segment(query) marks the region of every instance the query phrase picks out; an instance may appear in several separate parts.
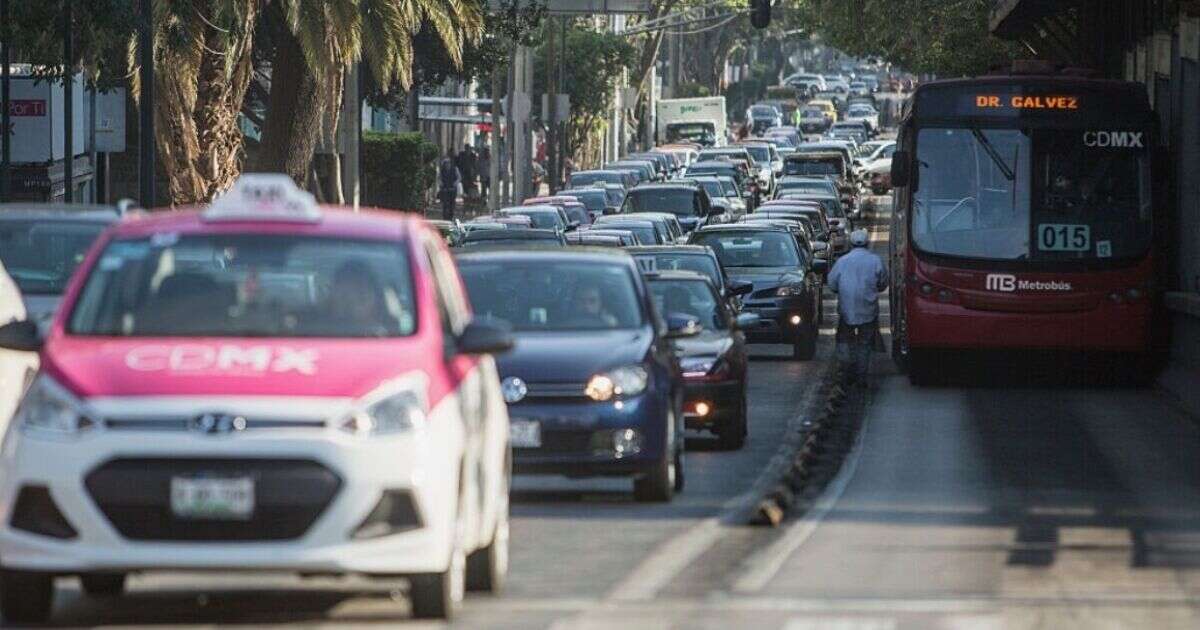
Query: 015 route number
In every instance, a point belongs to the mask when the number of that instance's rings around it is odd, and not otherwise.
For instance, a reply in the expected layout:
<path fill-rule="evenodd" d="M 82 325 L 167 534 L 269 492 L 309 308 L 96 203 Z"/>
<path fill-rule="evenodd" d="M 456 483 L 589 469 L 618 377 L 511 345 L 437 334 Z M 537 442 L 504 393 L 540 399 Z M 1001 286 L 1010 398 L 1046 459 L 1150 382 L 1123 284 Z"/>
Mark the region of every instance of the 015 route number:
<path fill-rule="evenodd" d="M 1038 248 L 1043 251 L 1064 251 L 1069 252 L 1088 251 L 1091 245 L 1090 232 L 1090 226 L 1084 225 L 1060 224 L 1040 224 L 1037 229 Z"/>

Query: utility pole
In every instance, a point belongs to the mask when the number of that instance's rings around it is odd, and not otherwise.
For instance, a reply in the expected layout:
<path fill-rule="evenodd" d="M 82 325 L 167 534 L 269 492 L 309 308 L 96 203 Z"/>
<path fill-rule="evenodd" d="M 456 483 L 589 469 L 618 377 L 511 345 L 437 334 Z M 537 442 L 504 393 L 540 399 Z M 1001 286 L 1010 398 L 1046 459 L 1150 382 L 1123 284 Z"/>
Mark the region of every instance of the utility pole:
<path fill-rule="evenodd" d="M 565 171 L 565 164 L 568 154 L 566 126 L 566 121 L 569 117 L 569 111 L 558 112 L 556 103 L 556 115 L 554 121 L 558 138 L 557 146 L 555 168 L 553 180 L 555 186 L 559 188 L 563 187 L 563 175 Z M 560 51 L 557 72 L 557 92 L 562 93 L 565 89 L 565 59 L 567 55 L 566 37 L 567 31 L 568 17 L 564 14 L 560 19 Z M 561 117 L 563 122 L 558 122 Z"/>
<path fill-rule="evenodd" d="M 73 0 L 63 0 L 63 45 L 64 63 L 63 90 L 64 94 L 63 107 L 64 129 L 64 189 L 63 202 L 68 203 L 74 202 L 74 128 L 73 121 L 74 109 L 73 94 L 74 88 L 73 65 Z"/>
<path fill-rule="evenodd" d="M 140 60 L 139 77 L 140 88 L 139 107 L 139 178 L 141 202 L 144 207 L 152 207 L 156 200 L 155 193 L 155 152 L 154 107 L 154 66 L 152 0 L 140 0 L 140 14 L 138 40 L 138 47 Z"/>
<path fill-rule="evenodd" d="M 6 202 L 11 201 L 11 114 L 10 110 L 11 98 L 10 92 L 11 74 L 11 38 L 9 0 L 0 0 L 0 62 L 2 66 L 0 74 L 0 126 L 3 130 L 3 135 L 0 141 L 0 201 Z"/>
<path fill-rule="evenodd" d="M 547 149 L 545 169 L 547 182 L 550 194 L 555 194 L 557 190 L 557 94 L 555 37 L 553 31 L 553 22 L 549 19 L 546 23 L 547 37 L 545 66 L 546 74 L 546 105 L 543 115 L 547 134 L 546 145 Z"/>
<path fill-rule="evenodd" d="M 501 129 L 500 108 L 500 96 L 501 83 L 500 72 L 498 68 L 492 71 L 491 84 L 491 122 L 489 171 L 487 175 L 490 183 L 488 194 L 488 209 L 495 212 L 499 207 L 500 193 L 499 189 L 501 185 L 499 174 L 502 157 L 500 139 Z"/>

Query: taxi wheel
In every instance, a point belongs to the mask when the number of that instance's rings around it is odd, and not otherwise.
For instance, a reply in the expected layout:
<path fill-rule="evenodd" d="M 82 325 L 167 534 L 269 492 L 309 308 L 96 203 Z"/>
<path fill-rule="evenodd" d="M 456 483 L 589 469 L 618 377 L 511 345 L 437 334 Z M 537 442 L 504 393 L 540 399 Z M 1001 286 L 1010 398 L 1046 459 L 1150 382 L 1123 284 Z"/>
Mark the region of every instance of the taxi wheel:
<path fill-rule="evenodd" d="M 477 550 L 467 557 L 466 572 L 466 590 L 471 591 L 481 591 L 495 594 L 501 591 L 508 571 L 509 555 L 509 521 L 508 484 L 506 480 L 502 492 L 503 496 L 498 511 L 497 521 L 489 545 Z"/>
<path fill-rule="evenodd" d="M 680 447 L 676 453 L 674 463 L 675 473 L 674 477 L 673 490 L 675 493 L 682 492 L 685 486 L 684 463 L 684 448 Z"/>
<path fill-rule="evenodd" d="M 0 575 L 0 615 L 8 622 L 20 624 L 35 624 L 45 622 L 49 617 L 54 597 L 54 588 L 53 577 L 49 574 L 15 571 L 2 571 Z"/>
<path fill-rule="evenodd" d="M 452 554 L 450 563 L 446 570 L 440 573 L 418 574 L 410 578 L 410 596 L 413 618 L 450 620 L 463 600 L 466 561 L 462 551 L 456 548 Z"/>
<path fill-rule="evenodd" d="M 109 597 L 119 595 L 125 590 L 126 573 L 99 573 L 81 575 L 80 580 L 83 589 L 86 594 L 93 597 Z"/>

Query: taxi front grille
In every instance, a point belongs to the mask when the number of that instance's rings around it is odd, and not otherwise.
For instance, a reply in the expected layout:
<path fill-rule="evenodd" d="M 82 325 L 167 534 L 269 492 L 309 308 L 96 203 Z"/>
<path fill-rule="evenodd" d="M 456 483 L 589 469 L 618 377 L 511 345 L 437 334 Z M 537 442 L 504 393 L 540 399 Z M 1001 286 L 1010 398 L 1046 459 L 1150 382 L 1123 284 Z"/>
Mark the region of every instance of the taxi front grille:
<path fill-rule="evenodd" d="M 91 498 L 121 536 L 131 540 L 152 541 L 276 541 L 296 539 L 304 535 L 334 499 L 342 485 L 341 479 L 332 471 L 316 461 L 297 459 L 177 458 L 121 458 L 102 464 L 85 477 L 85 486 Z M 254 485 L 254 509 L 247 519 L 236 520 L 181 519 L 173 514 L 171 503 L 172 479 L 177 477 L 251 478 Z"/>
<path fill-rule="evenodd" d="M 159 417 L 152 418 L 105 418 L 104 425 L 107 429 L 119 431 L 150 431 L 177 432 L 196 431 L 194 418 L 174 417 L 167 418 Z M 322 429 L 326 427 L 325 420 L 250 418 L 245 418 L 245 425 L 242 431 L 280 429 Z"/>

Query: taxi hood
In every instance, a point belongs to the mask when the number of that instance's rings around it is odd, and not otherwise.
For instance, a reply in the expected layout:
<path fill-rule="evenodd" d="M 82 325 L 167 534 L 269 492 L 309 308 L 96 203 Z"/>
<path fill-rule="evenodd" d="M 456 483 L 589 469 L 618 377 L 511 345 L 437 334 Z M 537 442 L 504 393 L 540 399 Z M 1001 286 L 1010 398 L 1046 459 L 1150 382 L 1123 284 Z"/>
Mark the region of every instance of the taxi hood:
<path fill-rule="evenodd" d="M 361 397 L 386 380 L 414 370 L 437 373 L 443 370 L 429 370 L 428 363 L 441 362 L 442 349 L 418 337 L 390 339 L 122 338 L 86 338 L 59 336 L 49 340 L 41 355 L 44 370 L 79 397 L 159 396 L 174 395 Z M 447 388 L 446 384 L 431 381 L 430 401 Z"/>

